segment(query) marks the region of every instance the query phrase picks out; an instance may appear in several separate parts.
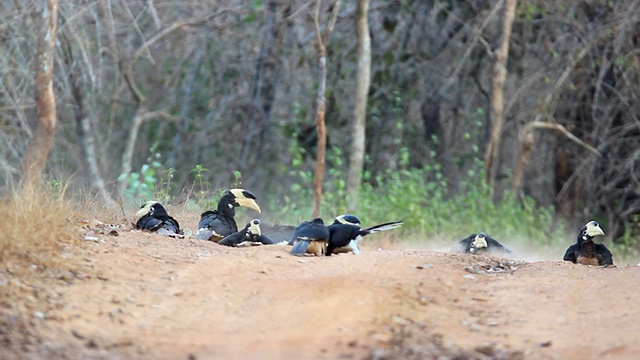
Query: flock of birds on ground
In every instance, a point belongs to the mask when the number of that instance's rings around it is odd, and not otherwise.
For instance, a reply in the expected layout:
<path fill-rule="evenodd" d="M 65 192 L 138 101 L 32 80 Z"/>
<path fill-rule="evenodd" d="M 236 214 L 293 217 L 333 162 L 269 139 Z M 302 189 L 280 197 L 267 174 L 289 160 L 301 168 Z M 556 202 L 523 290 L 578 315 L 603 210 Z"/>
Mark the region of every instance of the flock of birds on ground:
<path fill-rule="evenodd" d="M 217 209 L 202 212 L 198 225 L 198 229 L 195 235 L 197 239 L 212 241 L 222 245 L 233 247 L 280 244 L 292 246 L 290 253 L 296 256 L 304 256 L 308 254 L 318 256 L 346 253 L 360 254 L 358 242 L 366 235 L 394 229 L 402 226 L 403 221 L 393 221 L 362 229 L 360 220 L 357 216 L 350 214 L 338 215 L 328 227 L 321 218 L 305 221 L 296 226 L 270 226 L 269 231 L 273 235 L 267 236 L 259 219 L 253 219 L 239 230 L 234 218 L 236 207 L 250 208 L 260 213 L 261 211 L 254 194 L 247 190 L 238 188 L 228 190 L 220 198 Z M 604 236 L 604 232 L 596 221 L 590 221 L 580 230 L 576 242 L 566 250 L 563 260 L 579 264 L 598 266 L 606 266 L 613 265 L 612 255 L 605 245 L 592 241 L 597 236 Z M 163 205 L 155 201 L 147 201 L 135 215 L 139 217 L 134 228 L 169 236 L 182 236 L 183 232 L 177 220 L 169 215 Z M 512 254 L 512 250 L 495 239 L 484 233 L 477 233 L 458 241 L 452 251 L 470 254 Z"/>

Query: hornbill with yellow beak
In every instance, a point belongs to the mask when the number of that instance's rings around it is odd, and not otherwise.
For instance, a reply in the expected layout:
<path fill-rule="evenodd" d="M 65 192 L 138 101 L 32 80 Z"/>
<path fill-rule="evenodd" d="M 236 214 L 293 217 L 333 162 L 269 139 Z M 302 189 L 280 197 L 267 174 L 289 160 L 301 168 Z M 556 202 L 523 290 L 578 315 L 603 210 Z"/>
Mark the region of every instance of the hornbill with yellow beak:
<path fill-rule="evenodd" d="M 609 250 L 604 244 L 598 244 L 593 241 L 594 236 L 604 236 L 604 232 L 597 221 L 591 221 L 581 228 L 577 238 L 577 242 L 569 247 L 566 251 L 562 260 L 585 265 L 604 266 L 613 265 L 612 253 Z"/>
<path fill-rule="evenodd" d="M 236 247 L 260 245 L 269 245 L 273 244 L 273 241 L 261 233 L 260 223 L 260 219 L 253 219 L 242 229 L 237 232 L 227 236 L 218 242 L 218 244 L 227 246 Z"/>
<path fill-rule="evenodd" d="M 136 229 L 144 230 L 157 233 L 161 235 L 170 236 L 182 235 L 178 221 L 169 215 L 163 205 L 156 201 L 146 201 L 141 207 L 136 214 L 136 216 L 140 217 L 135 224 Z"/>
<path fill-rule="evenodd" d="M 461 248 L 462 252 L 471 254 L 494 253 L 511 253 L 512 251 L 507 247 L 491 237 L 486 234 L 481 232 L 477 234 L 473 234 L 459 241 L 458 244 Z"/>
<path fill-rule="evenodd" d="M 325 254 L 326 243 L 329 239 L 329 231 L 321 218 L 316 218 L 311 221 L 306 221 L 297 226 L 292 239 L 293 247 L 290 252 L 292 255 L 299 256 L 303 256 L 308 253 L 317 256 Z"/>
<path fill-rule="evenodd" d="M 235 213 L 235 207 L 241 206 L 253 209 L 260 213 L 261 209 L 257 203 L 255 195 L 249 191 L 244 189 L 235 188 L 226 191 L 219 201 L 217 209 L 212 211 L 207 211 L 201 214 L 196 235 L 196 238 L 206 240 L 217 242 L 226 236 L 238 232 L 238 228 L 234 219 Z"/>
<path fill-rule="evenodd" d="M 330 256 L 335 253 L 351 252 L 354 254 L 360 254 L 358 243 L 364 236 L 371 234 L 394 229 L 403 225 L 403 221 L 397 221 L 380 224 L 364 229 L 361 228 L 361 222 L 357 216 L 349 214 L 345 214 L 337 217 L 332 224 L 328 227 L 329 231 L 329 239 L 326 251 L 326 256 Z"/>

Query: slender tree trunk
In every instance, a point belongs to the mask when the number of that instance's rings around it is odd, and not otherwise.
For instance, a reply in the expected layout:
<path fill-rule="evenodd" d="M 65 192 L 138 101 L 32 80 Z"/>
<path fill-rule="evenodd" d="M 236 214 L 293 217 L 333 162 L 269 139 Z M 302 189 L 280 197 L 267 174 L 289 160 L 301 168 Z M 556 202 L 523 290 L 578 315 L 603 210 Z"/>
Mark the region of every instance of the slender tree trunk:
<path fill-rule="evenodd" d="M 60 38 L 60 42 L 63 46 L 64 61 L 68 76 L 70 89 L 77 108 L 74 111 L 76 122 L 76 132 L 80 149 L 82 154 L 82 162 L 88 176 L 88 180 L 92 190 L 97 192 L 108 205 L 115 205 L 115 203 L 109 194 L 107 190 L 99 169 L 95 141 L 95 137 L 91 127 L 90 110 L 86 103 L 86 99 L 90 96 L 88 91 L 83 90 L 82 75 L 82 68 L 87 65 L 81 61 L 77 63 L 74 55 L 72 45 L 65 33 L 61 31 Z M 79 43 L 76 45 L 80 47 L 83 45 Z"/>
<path fill-rule="evenodd" d="M 56 123 L 56 105 L 52 82 L 57 30 L 57 18 L 58 4 L 57 0 L 41 0 L 38 18 L 34 22 L 38 24 L 38 42 L 35 75 L 35 96 L 36 108 L 38 116 L 37 129 L 31 143 L 28 148 L 23 159 L 22 166 L 23 180 L 29 185 L 37 185 L 41 179 L 47 160 L 55 139 Z"/>
<path fill-rule="evenodd" d="M 320 213 L 325 166 L 326 148 L 326 134 L 325 119 L 326 101 L 325 97 L 326 83 L 326 56 L 323 51 L 318 60 L 319 74 L 319 82 L 316 105 L 316 117 L 315 119 L 318 139 L 317 144 L 316 163 L 313 182 L 314 190 L 314 201 L 313 216 L 318 217 Z"/>
<path fill-rule="evenodd" d="M 331 18 L 323 36 L 319 25 L 320 11 L 322 0 L 316 0 L 316 10 L 314 19 L 317 39 L 318 66 L 319 68 L 319 80 L 316 107 L 316 125 L 318 137 L 317 143 L 316 164 L 313 183 L 314 189 L 314 203 L 313 216 L 317 218 L 320 214 L 320 210 L 322 197 L 322 188 L 324 179 L 326 148 L 326 131 L 325 120 L 326 100 L 325 96 L 327 71 L 326 65 L 327 59 L 326 45 L 333 29 L 339 11 L 340 1 L 336 1 L 333 5 Z"/>
<path fill-rule="evenodd" d="M 503 99 L 504 95 L 504 86 L 507 74 L 506 64 L 508 59 L 509 45 L 517 0 L 505 0 L 504 5 L 502 40 L 500 46 L 495 54 L 495 62 L 493 70 L 491 97 L 491 115 L 492 127 L 490 139 L 486 149 L 484 158 L 487 184 L 489 184 L 492 193 L 493 193 L 498 165 L 498 159 L 501 136 L 504 120 L 504 103 Z"/>
<path fill-rule="evenodd" d="M 350 201 L 350 208 L 354 208 L 357 204 L 358 194 L 361 184 L 365 152 L 366 120 L 366 111 L 368 95 L 370 84 L 371 60 L 371 43 L 367 15 L 368 17 L 369 0 L 358 0 L 355 21 L 356 33 L 358 42 L 357 55 L 358 60 L 355 95 L 355 104 L 353 113 L 352 128 L 352 141 L 350 155 L 350 160 L 347 178 L 347 193 L 351 196 Z"/>

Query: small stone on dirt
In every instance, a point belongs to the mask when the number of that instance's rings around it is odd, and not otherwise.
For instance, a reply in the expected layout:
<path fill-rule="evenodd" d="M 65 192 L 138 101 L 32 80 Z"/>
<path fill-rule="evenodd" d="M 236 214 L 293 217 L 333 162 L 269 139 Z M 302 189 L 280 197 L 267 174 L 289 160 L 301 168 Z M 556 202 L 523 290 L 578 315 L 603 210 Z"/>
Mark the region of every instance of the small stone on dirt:
<path fill-rule="evenodd" d="M 491 343 L 485 343 L 476 347 L 475 350 L 487 356 L 493 356 L 495 353 L 495 344 Z"/>
<path fill-rule="evenodd" d="M 96 342 L 92 339 L 90 339 L 85 345 L 86 347 L 91 348 L 97 348 L 98 346 Z"/>

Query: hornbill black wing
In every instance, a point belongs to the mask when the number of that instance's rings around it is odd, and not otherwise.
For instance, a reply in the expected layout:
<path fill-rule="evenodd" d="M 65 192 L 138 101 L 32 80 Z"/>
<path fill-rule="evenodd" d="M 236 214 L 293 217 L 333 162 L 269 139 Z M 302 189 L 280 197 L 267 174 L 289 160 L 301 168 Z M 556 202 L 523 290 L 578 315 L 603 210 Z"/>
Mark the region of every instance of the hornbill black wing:
<path fill-rule="evenodd" d="M 487 242 L 489 250 L 493 252 L 499 252 L 512 253 L 512 250 L 495 239 L 490 237 L 491 236 L 485 235 L 485 239 Z"/>
<path fill-rule="evenodd" d="M 453 250 L 455 252 L 470 253 L 471 245 L 475 238 L 477 234 L 471 234 L 471 235 L 458 241 L 456 245 Z"/>
<path fill-rule="evenodd" d="M 604 244 L 595 244 L 596 256 L 599 266 L 613 265 L 612 253 L 609 250 Z"/>
<path fill-rule="evenodd" d="M 271 245 L 275 244 L 275 242 L 265 235 L 258 235 L 255 239 L 256 242 L 259 242 L 263 244 L 264 245 Z"/>
<path fill-rule="evenodd" d="M 237 225 L 234 219 L 227 217 L 215 210 L 211 211 L 207 211 L 201 214 L 196 235 L 197 239 L 217 241 L 227 236 L 238 232 Z"/>
<path fill-rule="evenodd" d="M 137 229 L 149 231 L 155 231 L 159 228 L 163 226 L 164 222 L 164 221 L 156 218 L 148 214 L 140 218 L 136 223 L 135 228 Z"/>
<path fill-rule="evenodd" d="M 576 253 L 578 249 L 579 244 L 572 244 L 566 251 L 563 258 L 564 261 L 570 261 L 574 263 L 578 262 L 577 261 L 577 257 Z"/>
<path fill-rule="evenodd" d="M 218 242 L 218 244 L 226 246 L 236 247 L 241 243 L 247 240 L 246 231 L 246 229 L 243 229 L 239 231 L 229 235 L 225 237 Z"/>
<path fill-rule="evenodd" d="M 320 217 L 310 221 L 306 221 L 297 226 L 293 238 L 293 247 L 290 252 L 292 255 L 301 256 L 307 253 L 312 253 L 318 255 L 324 254 L 324 246 L 329 237 L 329 231 Z"/>
<path fill-rule="evenodd" d="M 330 256 L 334 253 L 334 250 L 351 245 L 350 250 L 355 253 L 359 252 L 356 241 L 359 240 L 362 231 L 359 226 L 355 225 L 339 223 L 333 223 L 328 227 L 329 233 L 329 239 L 327 245 L 327 250 L 325 255 Z"/>
<path fill-rule="evenodd" d="M 161 235 L 169 236 L 182 235 L 178 222 L 173 217 L 169 216 L 167 220 L 163 222 L 162 226 L 157 229 L 156 232 Z"/>

